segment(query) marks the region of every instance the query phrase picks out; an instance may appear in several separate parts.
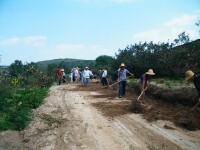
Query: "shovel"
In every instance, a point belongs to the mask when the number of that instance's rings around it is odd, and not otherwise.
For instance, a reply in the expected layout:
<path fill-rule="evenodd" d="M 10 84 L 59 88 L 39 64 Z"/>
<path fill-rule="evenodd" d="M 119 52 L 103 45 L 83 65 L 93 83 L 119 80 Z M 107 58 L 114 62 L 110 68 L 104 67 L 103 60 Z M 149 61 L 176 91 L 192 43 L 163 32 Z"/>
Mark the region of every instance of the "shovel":
<path fill-rule="evenodd" d="M 200 104 L 200 100 L 191 110 L 192 111 Z"/>
<path fill-rule="evenodd" d="M 117 84 L 122 81 L 124 81 L 129 78 L 135 75 L 132 75 L 123 80 L 116 82 L 115 83 L 108 86 L 107 85 L 107 89 L 108 87 L 112 87 L 113 85 Z"/>
<path fill-rule="evenodd" d="M 147 88 L 147 85 L 145 88 L 141 93 L 137 99 L 138 102 L 140 98 Z"/>

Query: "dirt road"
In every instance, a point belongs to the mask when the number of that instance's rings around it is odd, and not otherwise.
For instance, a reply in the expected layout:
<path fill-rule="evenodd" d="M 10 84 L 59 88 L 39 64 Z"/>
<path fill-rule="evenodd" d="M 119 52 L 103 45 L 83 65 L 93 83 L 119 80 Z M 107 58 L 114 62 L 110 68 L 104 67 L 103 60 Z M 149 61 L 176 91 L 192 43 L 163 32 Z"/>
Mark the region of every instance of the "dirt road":
<path fill-rule="evenodd" d="M 156 150 L 160 149 L 167 150 L 185 149 L 192 150 L 196 150 L 200 149 L 200 131 L 188 131 L 175 127 L 172 123 L 165 121 L 158 121 L 153 123 L 149 123 L 138 114 L 129 113 L 122 115 L 116 116 L 113 118 L 103 116 L 104 112 L 93 105 L 96 103 L 102 102 L 110 104 L 111 102 L 117 104 L 130 103 L 130 101 L 124 98 L 120 99 L 116 97 L 112 99 L 104 98 L 93 98 L 103 94 L 94 89 L 94 91 L 82 91 L 76 87 L 77 85 L 70 84 L 66 85 L 56 86 L 51 87 L 48 97 L 45 100 L 44 104 L 34 111 L 34 118 L 30 125 L 23 131 L 18 134 L 15 132 L 8 131 L 0 133 L 0 149 L 17 149 L 64 150 L 68 149 L 73 150 L 108 150 L 112 149 L 119 150 L 142 150 L 149 149 Z M 172 127 L 171 129 L 164 128 L 165 125 Z"/>

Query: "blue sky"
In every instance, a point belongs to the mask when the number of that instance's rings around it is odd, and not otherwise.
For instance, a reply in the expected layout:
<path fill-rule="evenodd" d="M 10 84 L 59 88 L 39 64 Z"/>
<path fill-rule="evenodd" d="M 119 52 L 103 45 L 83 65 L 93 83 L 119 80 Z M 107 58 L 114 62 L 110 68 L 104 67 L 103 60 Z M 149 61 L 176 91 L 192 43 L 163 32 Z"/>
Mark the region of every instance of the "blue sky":
<path fill-rule="evenodd" d="M 191 41 L 200 38 L 199 29 L 195 24 L 200 18 L 200 0 L 0 0 L 0 54 L 1 60 L 0 65 L 9 65 L 17 59 L 26 62 L 35 62 L 45 60 L 61 58 L 94 59 L 100 55 L 107 55 L 114 56 L 117 51 L 126 47 L 126 45 L 147 41 L 162 42 L 167 41 L 171 41 L 176 38 L 178 34 L 184 31 L 190 35 Z"/>

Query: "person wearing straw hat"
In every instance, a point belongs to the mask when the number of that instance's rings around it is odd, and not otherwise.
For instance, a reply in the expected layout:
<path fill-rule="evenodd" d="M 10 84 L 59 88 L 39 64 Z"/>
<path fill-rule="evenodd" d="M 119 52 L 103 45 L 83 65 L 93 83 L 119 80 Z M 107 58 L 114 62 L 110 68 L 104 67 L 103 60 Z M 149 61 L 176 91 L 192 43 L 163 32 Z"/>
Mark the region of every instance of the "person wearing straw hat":
<path fill-rule="evenodd" d="M 185 75 L 185 79 L 189 81 L 192 81 L 193 82 L 195 87 L 197 91 L 197 97 L 200 103 L 200 74 L 196 74 L 190 70 L 189 70 L 187 71 L 186 71 Z"/>
<path fill-rule="evenodd" d="M 90 77 L 90 76 L 94 76 L 93 75 L 87 66 L 84 71 L 84 86 L 88 87 L 87 86 L 89 85 Z"/>
<path fill-rule="evenodd" d="M 119 70 L 118 71 L 119 86 L 119 98 L 122 98 L 120 97 L 125 96 L 126 88 L 126 82 L 127 74 L 134 75 L 131 73 L 126 69 L 125 70 L 125 65 L 123 62 L 120 66 Z"/>
<path fill-rule="evenodd" d="M 149 83 L 152 76 L 156 74 L 153 72 L 153 69 L 149 69 L 148 72 L 144 73 L 141 77 L 140 79 L 140 83 L 141 93 L 143 92 L 143 94 L 141 96 L 143 102 L 145 103 L 146 102 L 145 97 L 145 91 L 144 91 Z"/>
<path fill-rule="evenodd" d="M 65 77 L 66 75 L 64 69 L 63 68 L 61 69 L 62 73 L 62 82 L 65 83 L 66 83 Z"/>

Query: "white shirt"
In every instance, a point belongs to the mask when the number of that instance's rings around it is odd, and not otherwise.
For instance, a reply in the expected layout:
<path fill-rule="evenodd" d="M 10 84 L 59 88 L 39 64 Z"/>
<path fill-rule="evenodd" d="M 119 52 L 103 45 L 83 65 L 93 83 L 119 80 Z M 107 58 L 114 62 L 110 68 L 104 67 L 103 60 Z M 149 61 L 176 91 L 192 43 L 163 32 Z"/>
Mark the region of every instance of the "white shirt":
<path fill-rule="evenodd" d="M 106 77 L 107 75 L 107 70 L 104 70 L 102 76 L 102 77 Z"/>
<path fill-rule="evenodd" d="M 93 75 L 90 70 L 84 70 L 84 77 L 86 78 L 90 78 L 90 75 Z"/>

